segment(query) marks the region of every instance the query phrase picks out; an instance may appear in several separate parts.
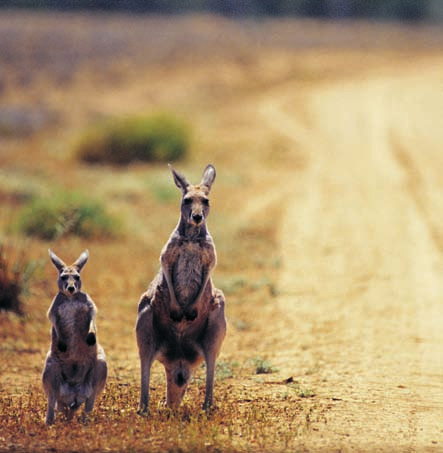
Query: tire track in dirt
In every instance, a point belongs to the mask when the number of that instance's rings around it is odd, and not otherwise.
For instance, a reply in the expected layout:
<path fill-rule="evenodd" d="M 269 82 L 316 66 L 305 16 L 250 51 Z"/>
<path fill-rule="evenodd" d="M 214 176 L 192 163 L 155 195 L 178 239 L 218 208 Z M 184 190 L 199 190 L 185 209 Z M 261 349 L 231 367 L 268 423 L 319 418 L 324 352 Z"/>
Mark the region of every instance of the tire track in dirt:
<path fill-rule="evenodd" d="M 281 232 L 281 244 L 283 260 L 278 307 L 285 320 L 269 340 L 269 344 L 281 344 L 276 360 L 282 372 L 304 374 L 304 380 L 314 386 L 320 398 L 337 400 L 328 416 L 328 423 L 305 442 L 313 446 L 356 447 L 372 450 L 443 448 L 443 394 L 442 329 L 443 265 L 435 225 L 430 225 L 427 206 L 442 207 L 422 200 L 430 189 L 441 190 L 439 186 L 422 189 L 410 154 L 400 155 L 392 145 L 392 135 L 408 138 L 403 120 L 407 113 L 417 121 L 427 121 L 420 109 L 403 111 L 403 98 L 411 95 L 423 101 L 423 87 L 434 82 L 435 70 L 433 65 L 428 77 L 425 69 L 421 67 L 417 85 L 417 74 L 401 74 L 401 68 L 396 76 L 381 76 L 338 83 L 312 90 L 304 96 L 305 108 L 310 119 L 310 127 L 294 127 L 301 122 L 291 107 L 292 86 L 280 87 L 263 101 L 261 110 L 269 125 L 280 133 L 293 134 L 294 143 L 301 144 L 308 156 L 309 164 L 302 173 L 290 180 L 293 197 L 288 204 Z M 429 161 L 422 159 L 420 171 L 426 174 L 435 170 Z M 425 99 L 427 103 L 443 102 L 443 92 Z M 443 141 L 441 130 L 434 129 L 435 143 Z"/>

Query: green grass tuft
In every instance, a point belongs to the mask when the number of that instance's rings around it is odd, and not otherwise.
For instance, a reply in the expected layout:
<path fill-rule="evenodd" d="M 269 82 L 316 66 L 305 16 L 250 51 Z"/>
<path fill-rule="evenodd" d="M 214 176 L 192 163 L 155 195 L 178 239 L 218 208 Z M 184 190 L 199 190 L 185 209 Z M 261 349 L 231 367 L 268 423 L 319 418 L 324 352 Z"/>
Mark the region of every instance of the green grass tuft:
<path fill-rule="evenodd" d="M 36 198 L 23 208 L 18 217 L 18 230 L 26 235 L 48 240 L 56 239 L 66 235 L 73 235 L 86 238 L 108 238 L 116 236 L 120 226 L 120 222 L 108 214 L 101 203 L 77 192 L 56 192 L 51 198 Z"/>
<path fill-rule="evenodd" d="M 165 162 L 174 161 L 186 157 L 190 144 L 190 128 L 188 124 L 171 114 L 162 113 L 150 116 L 135 116 L 109 120 L 98 123 L 88 128 L 77 144 L 75 154 L 79 159 L 89 163 L 106 163 L 123 165 L 134 161 L 157 162 Z"/>
<path fill-rule="evenodd" d="M 262 358 L 261 357 L 257 357 L 253 359 L 250 359 L 250 362 L 254 365 L 256 374 L 270 374 L 278 371 L 278 368 L 272 366 L 270 361 Z"/>

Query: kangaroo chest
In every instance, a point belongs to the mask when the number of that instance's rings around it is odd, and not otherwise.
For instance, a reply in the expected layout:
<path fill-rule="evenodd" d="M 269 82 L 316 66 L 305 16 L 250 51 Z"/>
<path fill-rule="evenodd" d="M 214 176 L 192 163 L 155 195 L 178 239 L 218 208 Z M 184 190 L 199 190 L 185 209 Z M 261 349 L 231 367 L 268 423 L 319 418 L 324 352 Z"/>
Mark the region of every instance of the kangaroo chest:
<path fill-rule="evenodd" d="M 58 317 L 59 329 L 64 336 L 73 339 L 78 336 L 85 337 L 89 330 L 89 325 L 91 316 L 90 312 L 90 308 L 86 303 L 77 301 L 72 301 L 61 304 L 58 308 L 57 313 Z"/>
<path fill-rule="evenodd" d="M 202 284 L 203 267 L 208 264 L 205 263 L 206 254 L 204 249 L 200 244 L 191 242 L 182 244 L 179 250 L 173 267 L 172 278 L 175 291 L 178 302 L 185 305 L 193 302 L 199 291 Z"/>

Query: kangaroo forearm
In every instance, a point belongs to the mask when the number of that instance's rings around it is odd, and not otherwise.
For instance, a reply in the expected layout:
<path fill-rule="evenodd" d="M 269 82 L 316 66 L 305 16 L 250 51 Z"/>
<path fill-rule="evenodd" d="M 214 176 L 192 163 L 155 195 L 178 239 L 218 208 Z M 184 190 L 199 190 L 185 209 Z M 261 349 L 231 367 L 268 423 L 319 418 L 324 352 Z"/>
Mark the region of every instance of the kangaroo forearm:
<path fill-rule="evenodd" d="M 163 266 L 163 271 L 167 285 L 170 298 L 170 300 L 171 308 L 175 309 L 179 308 L 179 305 L 176 298 L 172 282 L 170 270 L 168 268 L 164 267 Z"/>
<path fill-rule="evenodd" d="M 201 300 L 206 289 L 208 283 L 210 279 L 210 273 L 208 270 L 204 275 L 202 280 L 202 284 L 198 293 L 195 300 L 194 301 L 191 305 L 194 306 L 198 306 Z"/>

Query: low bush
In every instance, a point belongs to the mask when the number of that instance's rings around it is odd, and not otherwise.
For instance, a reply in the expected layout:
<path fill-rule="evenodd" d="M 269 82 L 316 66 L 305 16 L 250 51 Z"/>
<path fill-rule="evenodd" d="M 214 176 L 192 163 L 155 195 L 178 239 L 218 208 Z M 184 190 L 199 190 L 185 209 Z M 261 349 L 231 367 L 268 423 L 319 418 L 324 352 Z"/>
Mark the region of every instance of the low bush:
<path fill-rule="evenodd" d="M 265 359 L 262 359 L 261 357 L 257 357 L 255 358 L 250 360 L 250 362 L 254 365 L 256 374 L 268 374 L 273 373 L 278 371 L 278 368 L 272 366 L 270 361 Z"/>
<path fill-rule="evenodd" d="M 21 295 L 26 292 L 28 288 L 28 284 L 38 265 L 36 261 L 25 260 L 23 253 L 19 256 L 11 247 L 7 248 L 4 244 L 0 244 L 0 310 L 10 311 L 20 315 L 24 314 Z"/>
<path fill-rule="evenodd" d="M 98 123 L 89 127 L 76 145 L 75 154 L 79 159 L 89 163 L 99 163 L 126 164 L 136 161 L 159 162 L 174 161 L 184 157 L 188 151 L 190 140 L 190 129 L 188 125 L 173 115 L 163 113 L 150 116 L 136 116 L 117 119 L 113 119 Z"/>
<path fill-rule="evenodd" d="M 36 198 L 23 208 L 19 215 L 18 222 L 18 230 L 27 235 L 49 240 L 55 239 L 67 235 L 74 235 L 86 238 L 107 238 L 115 236 L 121 223 L 107 213 L 103 204 L 77 192 L 56 192 L 51 198 Z"/>

